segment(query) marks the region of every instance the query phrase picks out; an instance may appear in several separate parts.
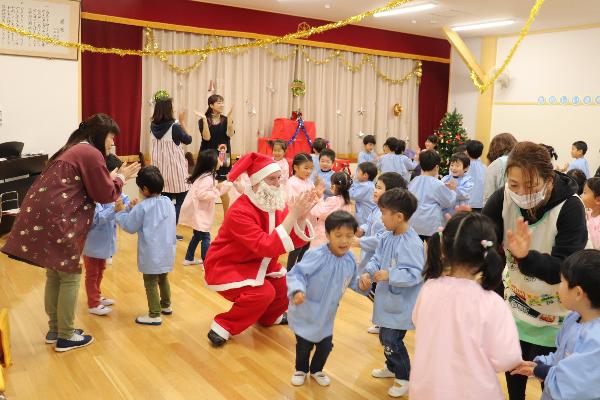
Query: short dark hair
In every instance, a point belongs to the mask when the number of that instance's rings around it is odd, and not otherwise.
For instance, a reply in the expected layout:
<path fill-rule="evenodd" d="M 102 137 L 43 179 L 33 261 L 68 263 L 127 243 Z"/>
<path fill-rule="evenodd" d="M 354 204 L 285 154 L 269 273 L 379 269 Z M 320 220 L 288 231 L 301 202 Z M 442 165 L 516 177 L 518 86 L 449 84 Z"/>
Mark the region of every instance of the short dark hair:
<path fill-rule="evenodd" d="M 587 178 L 585 174 L 582 170 L 578 169 L 571 169 L 573 170 L 569 170 L 566 174 L 568 176 L 576 182 L 578 186 L 578 195 L 582 195 Z"/>
<path fill-rule="evenodd" d="M 326 139 L 322 138 L 316 138 L 313 142 L 311 149 L 314 153 L 320 153 L 323 149 L 327 148 L 328 142 Z"/>
<path fill-rule="evenodd" d="M 375 145 L 376 144 L 376 140 L 374 135 L 365 135 L 363 139 L 363 145 L 366 145 L 370 143 Z"/>
<path fill-rule="evenodd" d="M 155 166 L 150 165 L 144 167 L 140 169 L 136 178 L 136 184 L 142 190 L 145 186 L 151 194 L 161 194 L 164 187 L 164 180 L 161 174 L 159 169 Z"/>
<path fill-rule="evenodd" d="M 428 141 L 434 144 L 435 145 L 434 148 L 436 148 L 436 150 L 439 143 L 439 139 L 438 136 L 434 135 L 430 135 L 426 137 L 426 141 Z"/>
<path fill-rule="evenodd" d="M 373 181 L 376 177 L 378 172 L 377 167 L 374 163 L 370 162 L 363 162 L 358 165 L 358 169 L 362 172 L 367 174 L 368 175 L 368 179 L 369 181 Z"/>
<path fill-rule="evenodd" d="M 387 172 L 380 175 L 377 180 L 382 182 L 385 185 L 386 191 L 391 189 L 398 188 L 407 189 L 407 183 L 405 179 L 399 174 L 395 172 Z"/>
<path fill-rule="evenodd" d="M 470 166 L 470 160 L 469 156 L 462 152 L 457 152 L 459 153 L 455 153 L 450 157 L 449 164 L 450 164 L 454 162 L 461 162 L 463 166 L 464 170 Z"/>
<path fill-rule="evenodd" d="M 354 216 L 348 212 L 343 210 L 339 210 L 330 214 L 325 220 L 325 232 L 329 233 L 334 230 L 342 227 L 346 227 L 351 228 L 355 233 L 358 228 L 358 223 Z"/>
<path fill-rule="evenodd" d="M 334 150 L 326 148 L 319 152 L 319 160 L 324 156 L 329 157 L 333 163 L 334 160 L 335 162 L 336 155 Z"/>
<path fill-rule="evenodd" d="M 465 143 L 457 145 L 454 149 L 454 153 L 465 153 L 467 150 L 467 145 Z"/>
<path fill-rule="evenodd" d="M 441 161 L 440 156 L 437 151 L 433 150 L 424 150 L 419 155 L 419 161 L 422 171 L 432 171 L 435 167 L 440 165 Z"/>
<path fill-rule="evenodd" d="M 109 154 L 106 158 L 106 165 L 109 172 L 110 172 L 121 167 L 123 163 L 117 156 L 113 154 Z"/>
<path fill-rule="evenodd" d="M 477 140 L 469 140 L 466 144 L 466 149 L 468 154 L 470 158 L 476 159 L 480 158 L 483 152 L 484 147 L 483 143 Z"/>
<path fill-rule="evenodd" d="M 404 150 L 400 151 L 401 141 L 398 139 L 394 137 L 391 137 L 387 138 L 383 146 L 387 146 L 390 150 L 392 152 L 396 154 L 401 154 Z"/>
<path fill-rule="evenodd" d="M 589 299 L 592 307 L 595 309 L 600 309 L 600 250 L 587 249 L 579 251 L 566 258 L 561 267 L 561 274 L 568 284 L 569 289 L 580 286 Z"/>
<path fill-rule="evenodd" d="M 596 197 L 600 196 L 600 177 L 596 176 L 591 178 L 586 181 L 586 184 L 594 194 L 595 198 Z"/>
<path fill-rule="evenodd" d="M 272 149 L 277 145 L 281 146 L 281 148 L 285 151 L 287 148 L 287 142 L 283 140 L 279 139 L 275 139 L 277 140 L 269 140 L 268 143 L 271 149 Z"/>
<path fill-rule="evenodd" d="M 294 167 L 296 166 L 299 167 L 305 163 L 309 163 L 313 164 L 313 160 L 311 156 L 309 154 L 305 153 L 297 153 L 294 157 L 292 163 L 292 174 L 295 175 L 295 171 Z"/>
<path fill-rule="evenodd" d="M 417 209 L 417 199 L 411 192 L 406 189 L 399 188 L 396 188 L 388 190 L 379 197 L 378 206 L 395 212 L 399 212 L 403 214 L 406 221 L 408 221 Z"/>
<path fill-rule="evenodd" d="M 575 142 L 571 145 L 577 149 L 577 150 L 582 151 L 582 153 L 584 156 L 587 152 L 588 148 L 587 144 L 583 141 L 577 141 Z"/>

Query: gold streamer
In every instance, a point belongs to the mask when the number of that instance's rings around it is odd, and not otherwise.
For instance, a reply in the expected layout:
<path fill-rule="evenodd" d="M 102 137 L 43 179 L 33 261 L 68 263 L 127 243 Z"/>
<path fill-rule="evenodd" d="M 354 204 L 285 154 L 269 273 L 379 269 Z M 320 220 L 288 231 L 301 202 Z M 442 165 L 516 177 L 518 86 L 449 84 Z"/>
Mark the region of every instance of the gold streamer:
<path fill-rule="evenodd" d="M 75 48 L 81 51 L 86 51 L 105 54 L 115 54 L 121 56 L 131 55 L 136 56 L 156 56 L 161 57 L 177 55 L 199 55 L 215 53 L 231 53 L 236 50 L 240 50 L 268 46 L 266 45 L 288 42 L 296 39 L 300 39 L 352 24 L 356 24 L 365 18 L 371 16 L 376 13 L 386 11 L 398 7 L 413 0 L 392 0 L 385 5 L 348 18 L 347 19 L 292 33 L 287 34 L 283 36 L 260 39 L 246 43 L 229 46 L 168 50 L 160 50 L 155 48 L 140 50 L 98 47 L 87 44 L 60 40 L 5 24 L 0 23 L 0 28 L 13 33 L 49 44 L 69 48 Z"/>
<path fill-rule="evenodd" d="M 517 49 L 523 40 L 528 35 L 529 30 L 545 0 L 537 0 L 530 12 L 529 18 L 524 26 L 521 30 L 518 38 L 500 68 L 496 72 L 492 78 L 486 82 L 482 82 L 477 76 L 475 72 L 471 69 L 470 76 L 473 83 L 480 93 L 484 93 L 489 87 L 493 85 L 506 68 L 511 61 Z"/>

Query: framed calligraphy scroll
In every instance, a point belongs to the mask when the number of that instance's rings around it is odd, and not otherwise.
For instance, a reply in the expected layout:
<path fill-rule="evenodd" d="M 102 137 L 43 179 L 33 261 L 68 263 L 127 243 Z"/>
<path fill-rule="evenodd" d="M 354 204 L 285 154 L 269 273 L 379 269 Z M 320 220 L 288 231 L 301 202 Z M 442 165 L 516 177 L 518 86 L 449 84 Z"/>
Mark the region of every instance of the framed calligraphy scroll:
<path fill-rule="evenodd" d="M 80 0 L 0 0 L 0 22 L 19 29 L 56 39 L 65 41 L 78 42 L 79 38 L 80 18 Z M 59 59 L 78 60 L 78 50 L 59 46 L 32 39 L 0 28 L 0 54 L 20 55 Z"/>

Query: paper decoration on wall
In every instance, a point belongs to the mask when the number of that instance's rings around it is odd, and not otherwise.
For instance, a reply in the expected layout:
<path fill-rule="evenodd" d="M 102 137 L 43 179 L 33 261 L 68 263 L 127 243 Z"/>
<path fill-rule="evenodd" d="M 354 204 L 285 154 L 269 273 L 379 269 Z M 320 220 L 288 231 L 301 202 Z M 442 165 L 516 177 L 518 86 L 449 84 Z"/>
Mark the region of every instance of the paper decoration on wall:
<path fill-rule="evenodd" d="M 359 115 L 359 116 L 364 117 L 366 113 L 366 109 L 362 106 L 361 107 L 357 112 Z"/>
<path fill-rule="evenodd" d="M 336 110 L 336 115 L 337 117 L 341 117 L 342 115 L 342 111 L 339 109 Z"/>
<path fill-rule="evenodd" d="M 276 88 L 274 86 L 272 82 L 270 82 L 266 87 L 267 90 L 271 95 L 275 93 L 276 92 Z"/>
<path fill-rule="evenodd" d="M 306 89 L 304 81 L 298 79 L 294 79 L 292 82 L 291 87 L 291 91 L 293 96 L 295 97 L 304 96 L 306 91 Z"/>

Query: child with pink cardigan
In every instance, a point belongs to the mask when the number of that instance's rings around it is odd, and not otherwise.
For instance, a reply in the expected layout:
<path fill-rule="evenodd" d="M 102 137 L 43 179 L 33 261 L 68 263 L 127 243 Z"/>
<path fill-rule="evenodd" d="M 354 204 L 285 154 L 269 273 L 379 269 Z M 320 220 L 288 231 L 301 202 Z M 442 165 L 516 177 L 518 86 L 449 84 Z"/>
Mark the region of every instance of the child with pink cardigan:
<path fill-rule="evenodd" d="M 210 245 L 210 231 L 214 222 L 215 212 L 215 200 L 231 189 L 232 185 L 230 182 L 221 182 L 217 183 L 214 177 L 217 169 L 220 167 L 217 150 L 209 149 L 200 152 L 193 172 L 187 181 L 192 185 L 183 203 L 180 214 L 179 223 L 193 228 L 193 236 L 189 243 L 183 264 L 185 266 L 202 264 Z M 201 259 L 195 259 L 194 255 L 198 245 L 201 243 Z"/>

